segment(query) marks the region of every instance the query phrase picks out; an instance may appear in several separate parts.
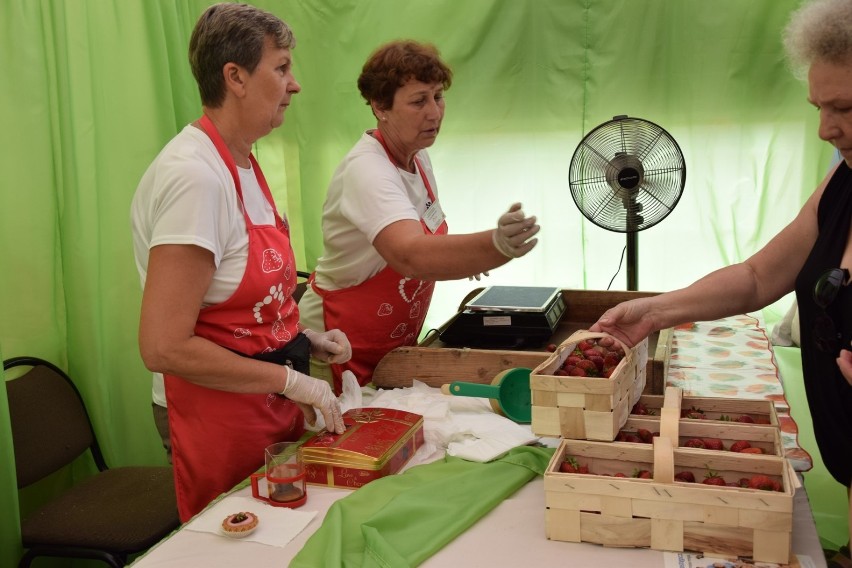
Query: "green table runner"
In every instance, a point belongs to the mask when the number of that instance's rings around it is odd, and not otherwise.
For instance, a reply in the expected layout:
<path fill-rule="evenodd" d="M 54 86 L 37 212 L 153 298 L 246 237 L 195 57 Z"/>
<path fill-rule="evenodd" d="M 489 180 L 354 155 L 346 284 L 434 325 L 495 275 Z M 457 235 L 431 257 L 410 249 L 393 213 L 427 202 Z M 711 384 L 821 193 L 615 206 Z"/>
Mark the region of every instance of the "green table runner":
<path fill-rule="evenodd" d="M 392 475 L 371 482 L 331 505 L 322 524 L 289 565 L 294 568 L 341 567 L 376 567 L 389 568 L 418 566 L 537 475 L 542 475 L 554 449 L 524 446 L 512 450 L 503 457 L 488 463 L 475 463 L 452 457 L 439 461 L 414 467 L 400 475 Z"/>

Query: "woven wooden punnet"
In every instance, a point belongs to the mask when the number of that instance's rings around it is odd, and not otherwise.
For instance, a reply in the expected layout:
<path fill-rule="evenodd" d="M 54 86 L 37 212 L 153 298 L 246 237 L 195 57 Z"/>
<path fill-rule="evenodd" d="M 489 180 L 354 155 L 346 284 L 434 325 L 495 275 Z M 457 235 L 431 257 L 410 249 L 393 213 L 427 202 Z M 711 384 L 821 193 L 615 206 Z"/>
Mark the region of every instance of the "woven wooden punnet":
<path fill-rule="evenodd" d="M 765 455 L 784 456 L 784 450 L 780 432 L 777 427 L 769 425 L 741 424 L 742 423 L 681 419 L 679 425 L 679 436 L 677 446 L 682 447 L 686 441 L 692 438 L 717 438 L 721 440 L 726 451 L 737 441 L 748 441 L 750 446 L 760 448 Z M 621 432 L 634 433 L 641 429 L 645 429 L 653 433 L 660 431 L 660 419 L 656 417 L 647 417 L 629 416 Z"/>
<path fill-rule="evenodd" d="M 595 333 L 581 330 L 574 333 L 559 346 L 554 353 L 532 371 L 530 379 L 532 414 L 531 428 L 536 435 L 580 439 L 612 441 L 626 421 L 630 410 L 639 398 L 644 388 L 648 353 L 646 340 L 630 349 L 615 338 L 604 333 Z M 558 376 L 553 374 L 564 362 L 579 342 L 585 339 L 598 339 L 610 336 L 625 351 L 625 356 L 609 378 Z"/>
<path fill-rule="evenodd" d="M 702 411 L 708 421 L 716 421 L 728 419 L 733 422 L 742 415 L 750 416 L 757 424 L 767 424 L 778 427 L 778 418 L 774 402 L 770 400 L 756 400 L 708 397 L 697 397 L 681 396 L 678 406 L 683 409 L 690 409 L 694 408 Z M 659 416 L 665 400 L 663 395 L 644 395 L 639 398 L 639 402 L 654 416 Z M 641 416 L 631 412 L 632 418 Z M 689 419 L 698 421 L 700 419 Z"/>
<path fill-rule="evenodd" d="M 654 439 L 654 445 L 562 440 L 544 475 L 547 538 L 555 540 L 593 543 L 617 547 L 647 547 L 659 550 L 700 552 L 752 558 L 757 561 L 787 563 L 790 557 L 793 519 L 793 497 L 799 481 L 786 459 L 772 455 L 744 454 L 687 448 L 673 448 L 670 437 L 663 435 Z M 769 491 L 741 487 L 705 485 L 700 482 L 711 469 L 733 484 L 757 474 L 765 475 L 781 484 L 782 491 Z M 559 468 L 568 455 L 589 469 L 589 474 L 562 473 Z M 671 413 L 662 417 L 661 432 L 677 435 L 678 424 Z M 675 481 L 674 475 L 686 471 L 693 473 L 697 483 Z M 650 470 L 653 478 L 645 479 L 629 477 L 638 470 Z M 614 477 L 617 472 L 628 477 Z"/>

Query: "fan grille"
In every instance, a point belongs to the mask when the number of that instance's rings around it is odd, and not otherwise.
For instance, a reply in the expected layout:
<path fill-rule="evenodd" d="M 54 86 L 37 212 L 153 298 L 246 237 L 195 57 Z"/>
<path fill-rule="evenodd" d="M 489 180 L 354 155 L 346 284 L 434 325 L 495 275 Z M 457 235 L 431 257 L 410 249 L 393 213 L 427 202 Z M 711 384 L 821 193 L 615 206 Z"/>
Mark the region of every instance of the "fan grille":
<path fill-rule="evenodd" d="M 633 232 L 649 228 L 662 220 L 673 210 L 680 198 L 685 182 L 686 168 L 682 152 L 672 136 L 659 126 L 647 120 L 624 117 L 615 118 L 595 128 L 584 137 L 575 151 L 570 164 L 569 179 L 572 198 L 585 217 L 598 226 L 614 232 Z"/>

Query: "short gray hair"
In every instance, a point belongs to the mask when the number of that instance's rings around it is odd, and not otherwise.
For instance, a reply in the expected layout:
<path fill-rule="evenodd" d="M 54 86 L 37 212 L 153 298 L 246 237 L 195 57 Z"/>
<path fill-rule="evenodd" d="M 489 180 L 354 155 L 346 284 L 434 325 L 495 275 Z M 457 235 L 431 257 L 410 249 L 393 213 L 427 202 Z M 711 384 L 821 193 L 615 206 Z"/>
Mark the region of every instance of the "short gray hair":
<path fill-rule="evenodd" d="M 805 4 L 793 12 L 783 35 L 784 45 L 790 65 L 795 75 L 800 78 L 806 76 L 809 66 L 816 61 L 824 61 L 832 63 L 843 63 L 852 59 L 852 0 L 814 0 Z"/>
<path fill-rule="evenodd" d="M 219 107 L 225 99 L 225 89 L 222 71 L 225 64 L 232 62 L 253 72 L 261 58 L 265 41 L 268 36 L 278 48 L 289 49 L 295 47 L 295 39 L 289 26 L 275 15 L 247 4 L 221 3 L 210 6 L 201 16 L 192 33 L 189 46 L 189 59 L 192 72 L 198 85 L 202 104 L 211 107 Z"/>

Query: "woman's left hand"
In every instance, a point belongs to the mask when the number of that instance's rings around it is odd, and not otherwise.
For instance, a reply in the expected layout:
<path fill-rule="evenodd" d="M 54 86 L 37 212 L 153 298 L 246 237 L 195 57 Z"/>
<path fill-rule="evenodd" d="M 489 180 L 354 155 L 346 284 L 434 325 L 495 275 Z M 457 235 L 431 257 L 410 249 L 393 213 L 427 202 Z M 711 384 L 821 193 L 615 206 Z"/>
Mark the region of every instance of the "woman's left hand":
<path fill-rule="evenodd" d="M 840 370 L 843 375 L 852 387 L 852 351 L 846 349 L 842 349 L 837 359 L 837 363 Z"/>
<path fill-rule="evenodd" d="M 311 343 L 311 355 L 315 358 L 321 361 L 334 364 L 341 364 L 350 360 L 352 355 L 352 350 L 348 339 L 342 331 L 335 329 L 323 332 L 317 332 L 307 329 L 303 331 Z"/>

